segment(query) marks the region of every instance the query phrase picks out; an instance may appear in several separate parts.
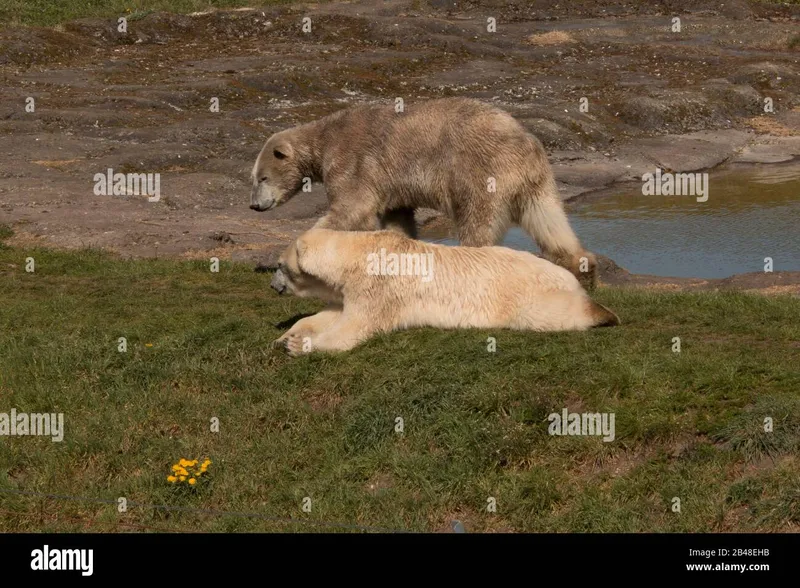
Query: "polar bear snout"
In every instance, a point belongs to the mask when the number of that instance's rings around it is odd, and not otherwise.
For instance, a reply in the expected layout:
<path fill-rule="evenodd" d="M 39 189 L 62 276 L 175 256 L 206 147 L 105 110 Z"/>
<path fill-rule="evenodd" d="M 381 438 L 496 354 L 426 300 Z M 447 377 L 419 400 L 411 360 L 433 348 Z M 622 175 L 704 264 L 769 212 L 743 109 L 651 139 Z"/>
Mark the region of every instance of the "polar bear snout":
<path fill-rule="evenodd" d="M 279 204 L 279 199 L 277 198 L 276 189 L 265 182 L 258 182 L 253 188 L 251 194 L 251 199 L 250 208 L 257 211 L 261 212 L 269 210 Z"/>
<path fill-rule="evenodd" d="M 281 269 L 278 269 L 275 273 L 271 282 L 270 287 L 275 290 L 279 294 L 284 294 L 288 287 L 288 281 L 285 275 Z"/>

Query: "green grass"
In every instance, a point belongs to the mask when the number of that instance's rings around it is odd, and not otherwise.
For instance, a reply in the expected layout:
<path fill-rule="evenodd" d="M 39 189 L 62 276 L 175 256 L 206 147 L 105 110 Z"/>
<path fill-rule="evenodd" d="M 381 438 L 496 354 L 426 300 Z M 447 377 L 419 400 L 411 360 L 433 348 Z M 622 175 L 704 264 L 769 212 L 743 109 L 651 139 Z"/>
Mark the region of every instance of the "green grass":
<path fill-rule="evenodd" d="M 624 326 L 581 333 L 543 334 L 514 332 L 417 330 L 382 336 L 345 355 L 291 358 L 270 348 L 288 318 L 320 309 L 317 301 L 278 297 L 268 287 L 270 276 L 224 262 L 215 274 L 206 262 L 124 261 L 93 251 L 59 252 L 1 247 L 0 252 L 0 412 L 63 412 L 66 432 L 61 444 L 39 437 L 0 437 L 0 531 L 57 531 L 155 529 L 230 531 L 314 531 L 302 524 L 133 506 L 123 515 L 113 505 L 118 496 L 139 504 L 258 513 L 266 517 L 423 531 L 446 529 L 453 518 L 464 521 L 468 531 L 689 532 L 790 530 L 800 523 L 800 373 L 797 369 L 800 299 L 736 294 L 687 294 L 601 288 L 596 297 L 621 315 Z M 547 415 L 567 407 L 576 412 L 614 412 L 617 439 L 548 436 Z M 170 467 L 178 458 L 212 458 L 209 482 L 191 491 L 166 482 Z M 31 492 L 96 498 L 107 503 L 36 497 L 12 492 Z M 488 336 L 497 338 L 497 353 L 486 352 Z M 488 496 L 497 499 L 497 513 L 486 512 Z M 127 337 L 128 352 L 118 353 L 118 337 Z M 774 432 L 763 432 L 764 417 L 773 418 Z M 672 337 L 681 337 L 681 353 L 672 353 Z M 35 258 L 35 273 L 24 271 L 27 257 Z M 300 509 L 305 496 L 313 500 L 310 514 Z M 681 499 L 681 513 L 671 512 L 673 496 Z M 395 418 L 404 419 L 404 434 L 395 433 Z M 209 431 L 213 417 L 220 419 L 219 433 Z"/>
<path fill-rule="evenodd" d="M 0 0 L 0 24 L 6 24 L 40 26 L 51 26 L 76 19 L 90 17 L 101 17 L 106 18 L 126 16 L 130 19 L 141 18 L 154 11 L 160 11 L 184 14 L 216 8 L 221 9 L 252 6 L 257 7 L 288 2 L 292 0 L 139 0 Z"/>

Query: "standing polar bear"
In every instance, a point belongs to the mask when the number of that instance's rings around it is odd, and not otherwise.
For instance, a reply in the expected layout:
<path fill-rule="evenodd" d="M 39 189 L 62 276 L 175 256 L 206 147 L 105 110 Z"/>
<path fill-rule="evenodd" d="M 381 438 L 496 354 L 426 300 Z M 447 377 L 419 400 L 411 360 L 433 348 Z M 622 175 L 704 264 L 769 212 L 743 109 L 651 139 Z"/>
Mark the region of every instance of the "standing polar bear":
<path fill-rule="evenodd" d="M 592 327 L 618 325 L 620 320 L 614 313 L 592 300 L 570 272 L 530 253 L 497 246 L 474 248 L 431 244 L 409 238 L 396 231 L 352 232 L 312 229 L 295 241 L 282 255 L 271 285 L 279 293 L 289 292 L 302 297 L 321 297 L 329 302 L 329 307 L 317 314 L 300 320 L 274 343 L 285 346 L 292 356 L 311 351 L 347 351 L 378 333 L 414 327 L 463 328 L 500 328 L 541 331 L 585 330 Z"/>
<path fill-rule="evenodd" d="M 448 98 L 421 102 L 398 112 L 391 106 L 359 106 L 343 110 L 316 121 L 276 133 L 268 139 L 257 159 L 252 172 L 251 208 L 260 211 L 268 210 L 292 198 L 309 181 L 323 181 L 331 208 L 315 227 L 351 231 L 369 231 L 381 228 L 398 228 L 415 237 L 414 208 L 433 208 L 449 216 L 456 227 L 461 246 L 488 246 L 500 243 L 511 224 L 521 225 L 535 240 L 546 258 L 570 270 L 589 289 L 596 281 L 596 257 L 584 250 L 569 224 L 560 199 L 551 167 L 540 141 L 530 134 L 508 113 L 473 99 Z"/>

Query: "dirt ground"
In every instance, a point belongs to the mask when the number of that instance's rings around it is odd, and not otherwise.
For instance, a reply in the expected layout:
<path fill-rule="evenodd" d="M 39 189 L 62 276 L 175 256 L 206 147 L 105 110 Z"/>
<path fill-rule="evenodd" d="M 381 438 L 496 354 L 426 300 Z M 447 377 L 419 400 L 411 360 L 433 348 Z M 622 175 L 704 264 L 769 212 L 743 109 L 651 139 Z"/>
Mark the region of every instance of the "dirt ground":
<path fill-rule="evenodd" d="M 99 247 L 127 256 L 176 256 L 266 262 L 326 210 L 322 186 L 274 210 L 260 214 L 249 209 L 249 173 L 262 144 L 271 133 L 357 103 L 462 96 L 476 97 L 507 109 L 543 141 L 552 159 L 564 199 L 638 177 L 657 166 L 677 172 L 712 168 L 724 162 L 785 162 L 800 154 L 800 7 L 731 0 L 724 2 L 521 1 L 367 0 L 358 2 L 281 6 L 181 16 L 157 13 L 129 22 L 127 34 L 119 33 L 113 20 L 79 20 L 51 29 L 8 28 L 0 31 L 0 223 L 14 227 L 13 245 L 41 244 L 62 248 Z M 602 278 L 609 283 L 659 284 L 665 287 L 729 287 L 800 291 L 800 274 L 753 275 L 720 281 L 654 279 L 632 276 L 608 260 Z M 161 173 L 161 201 L 149 202 L 145 196 L 95 196 L 93 177 L 109 168 L 116 172 Z M 311 17 L 312 32 L 301 31 L 303 17 Z M 772 99 L 775 113 L 764 113 L 764 98 Z M 497 32 L 487 32 L 488 18 L 496 18 Z M 28 97 L 35 99 L 35 112 L 25 111 Z M 214 97 L 219 98 L 219 113 L 209 110 Z M 680 17 L 681 32 L 672 31 L 674 17 Z M 421 224 L 438 221 L 422 211 Z M 580 99 L 587 98 L 588 112 L 579 112 Z"/>

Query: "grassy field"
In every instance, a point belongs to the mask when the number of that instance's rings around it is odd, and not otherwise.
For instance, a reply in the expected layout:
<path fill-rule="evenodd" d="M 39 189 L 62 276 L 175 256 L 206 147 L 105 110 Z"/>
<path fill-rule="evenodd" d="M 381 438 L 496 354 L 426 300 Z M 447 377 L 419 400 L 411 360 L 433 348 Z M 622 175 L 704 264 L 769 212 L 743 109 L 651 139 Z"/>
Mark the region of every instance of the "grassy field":
<path fill-rule="evenodd" d="M 800 373 L 797 369 L 800 299 L 733 294 L 685 294 L 601 289 L 596 297 L 621 315 L 623 327 L 567 334 L 419 330 L 383 336 L 344 356 L 313 355 L 293 360 L 270 347 L 290 318 L 318 310 L 319 302 L 277 297 L 268 287 L 270 276 L 224 262 L 215 274 L 206 262 L 124 261 L 96 252 L 0 249 L 0 411 L 64 413 L 64 442 L 38 437 L 0 437 L 0 531 L 163 530 L 257 531 L 314 531 L 313 523 L 330 522 L 412 531 L 443 531 L 457 518 L 471 531 L 795 531 L 800 521 Z M 572 412 L 614 412 L 617 438 L 607 444 L 597 437 L 549 436 L 547 416 L 567 408 Z M 170 466 L 181 458 L 211 458 L 208 476 L 193 487 L 167 482 Z M 122 515 L 116 510 L 118 496 L 138 505 L 164 505 L 172 509 L 133 505 Z M 261 518 L 191 510 L 258 513 Z M 30 492 L 92 499 L 41 498 Z M 672 352 L 672 337 L 681 337 L 681 353 Z M 774 432 L 764 432 L 764 417 L 773 418 Z M 489 336 L 497 339 L 497 352 L 486 351 Z M 127 352 L 118 352 L 118 337 L 127 337 Z M 35 272 L 25 272 L 27 257 L 34 258 Z M 496 499 L 496 512 L 487 512 L 488 497 Z M 311 513 L 302 509 L 304 497 L 311 497 Z M 396 417 L 403 418 L 404 432 L 395 431 Z M 213 418 L 219 419 L 219 432 L 210 431 Z M 672 512 L 675 497 L 680 498 L 680 513 Z"/>

